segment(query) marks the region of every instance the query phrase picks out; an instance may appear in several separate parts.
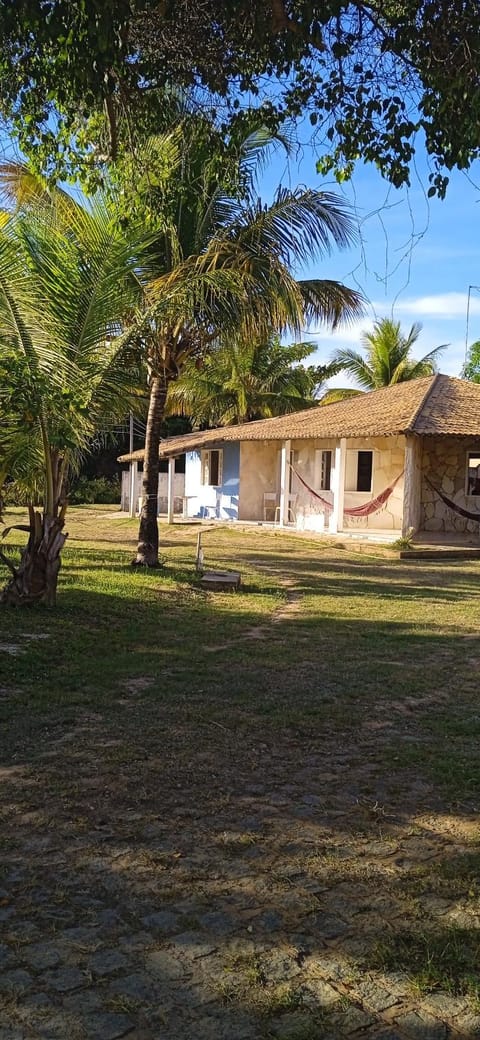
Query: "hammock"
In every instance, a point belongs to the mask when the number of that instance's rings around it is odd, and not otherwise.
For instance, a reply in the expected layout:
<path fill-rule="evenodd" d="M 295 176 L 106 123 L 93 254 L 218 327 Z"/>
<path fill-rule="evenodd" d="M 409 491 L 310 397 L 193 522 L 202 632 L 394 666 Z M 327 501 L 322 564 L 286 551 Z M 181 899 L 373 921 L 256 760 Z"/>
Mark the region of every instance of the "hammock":
<path fill-rule="evenodd" d="M 294 467 L 290 465 L 291 470 L 299 481 L 310 493 L 321 502 L 325 509 L 325 510 L 330 512 L 334 509 L 332 503 L 325 499 L 306 483 L 306 482 L 300 475 Z"/>
<path fill-rule="evenodd" d="M 467 510 L 459 505 L 449 498 L 439 489 L 433 485 L 429 479 L 425 477 L 426 482 L 431 489 L 438 495 L 448 508 L 465 518 L 479 522 L 480 522 L 480 513 Z"/>
<path fill-rule="evenodd" d="M 358 517 L 368 516 L 380 510 L 390 497 L 395 487 L 403 475 L 403 470 L 397 477 L 393 483 L 386 488 L 374 499 L 360 506 L 344 508 L 344 513 L 349 516 Z"/>
<path fill-rule="evenodd" d="M 397 477 L 393 483 L 386 488 L 374 499 L 361 505 L 354 507 L 344 507 L 344 514 L 353 517 L 366 517 L 380 510 L 390 497 L 396 485 L 403 475 L 403 470 Z M 334 506 L 325 499 L 312 488 L 310 487 L 293 466 L 291 466 L 292 471 L 303 486 L 316 498 L 324 505 L 325 510 L 332 511 Z M 478 517 L 480 521 L 480 514 Z"/>

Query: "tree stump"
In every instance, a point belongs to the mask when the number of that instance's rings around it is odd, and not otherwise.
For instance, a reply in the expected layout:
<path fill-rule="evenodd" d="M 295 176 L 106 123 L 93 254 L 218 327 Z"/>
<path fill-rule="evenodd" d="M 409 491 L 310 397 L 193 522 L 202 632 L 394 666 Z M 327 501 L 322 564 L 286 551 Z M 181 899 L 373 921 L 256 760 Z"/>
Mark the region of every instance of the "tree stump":
<path fill-rule="evenodd" d="M 26 546 L 22 551 L 19 565 L 15 567 L 7 556 L 2 553 L 1 558 L 10 570 L 12 575 L 0 595 L 0 604 L 18 607 L 39 604 L 55 606 L 58 576 L 61 564 L 61 551 L 67 537 L 63 532 L 64 520 L 63 510 L 58 517 L 46 516 L 29 508 L 30 515 L 29 538 Z"/>

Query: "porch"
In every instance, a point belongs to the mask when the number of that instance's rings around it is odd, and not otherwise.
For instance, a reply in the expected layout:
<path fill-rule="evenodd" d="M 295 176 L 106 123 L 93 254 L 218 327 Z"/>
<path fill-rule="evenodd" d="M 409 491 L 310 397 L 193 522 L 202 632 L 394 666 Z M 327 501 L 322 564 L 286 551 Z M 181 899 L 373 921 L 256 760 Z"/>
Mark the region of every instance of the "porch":
<path fill-rule="evenodd" d="M 273 522 L 280 526 L 314 533 L 349 534 L 353 537 L 361 533 L 398 537 L 403 528 L 406 515 L 409 521 L 411 510 L 405 508 L 405 471 L 410 472 L 415 461 L 409 444 L 404 437 L 308 439 L 299 440 L 242 442 L 240 446 L 240 466 L 238 519 L 242 521 Z"/>

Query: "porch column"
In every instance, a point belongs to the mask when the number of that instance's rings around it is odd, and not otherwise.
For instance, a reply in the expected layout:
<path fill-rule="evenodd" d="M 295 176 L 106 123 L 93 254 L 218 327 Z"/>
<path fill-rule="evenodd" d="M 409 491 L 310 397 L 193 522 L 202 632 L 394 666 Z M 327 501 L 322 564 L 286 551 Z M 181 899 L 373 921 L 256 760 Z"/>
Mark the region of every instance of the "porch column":
<path fill-rule="evenodd" d="M 420 528 L 421 520 L 421 455 L 422 443 L 420 438 L 415 436 L 407 436 L 405 444 L 404 487 L 402 534 L 404 538 L 412 527 L 415 533 Z"/>
<path fill-rule="evenodd" d="M 138 464 L 135 460 L 130 463 L 129 482 L 129 517 L 134 518 L 136 514 L 136 504 L 135 500 L 137 483 Z"/>
<path fill-rule="evenodd" d="M 280 518 L 280 525 L 284 526 L 288 523 L 289 507 L 290 474 L 289 469 L 291 446 L 291 440 L 287 440 L 282 444 L 281 453 L 280 491 L 280 506 L 279 510 Z"/>
<path fill-rule="evenodd" d="M 174 488 L 175 466 L 175 457 L 170 457 L 168 461 L 168 471 L 167 494 L 167 524 L 173 524 L 174 520 Z"/>
<path fill-rule="evenodd" d="M 343 529 L 344 515 L 345 470 L 346 466 L 346 439 L 342 437 L 335 449 L 335 458 L 332 484 L 333 498 L 333 508 L 330 519 L 329 531 L 334 534 Z"/>

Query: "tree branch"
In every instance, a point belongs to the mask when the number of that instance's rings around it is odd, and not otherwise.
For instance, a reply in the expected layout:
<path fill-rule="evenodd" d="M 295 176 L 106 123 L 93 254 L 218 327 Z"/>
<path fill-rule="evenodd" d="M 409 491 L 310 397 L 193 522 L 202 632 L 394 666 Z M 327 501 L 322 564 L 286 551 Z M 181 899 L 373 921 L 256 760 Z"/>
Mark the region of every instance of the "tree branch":
<path fill-rule="evenodd" d="M 109 93 L 105 96 L 104 105 L 109 125 L 110 141 L 110 151 L 109 158 L 113 161 L 115 161 L 118 155 L 118 130 L 112 94 Z"/>

